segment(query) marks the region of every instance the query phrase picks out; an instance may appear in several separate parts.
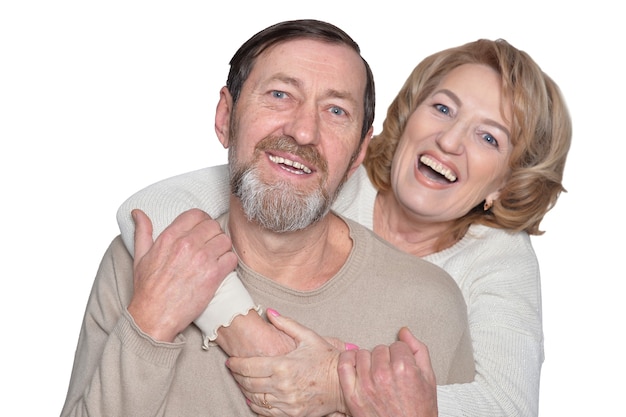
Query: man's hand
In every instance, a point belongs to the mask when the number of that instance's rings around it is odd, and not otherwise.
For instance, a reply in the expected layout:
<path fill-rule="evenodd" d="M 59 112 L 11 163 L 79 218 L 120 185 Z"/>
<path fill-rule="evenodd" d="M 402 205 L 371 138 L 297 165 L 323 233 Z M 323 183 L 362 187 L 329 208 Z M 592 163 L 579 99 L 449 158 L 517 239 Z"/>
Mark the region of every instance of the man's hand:
<path fill-rule="evenodd" d="M 370 352 L 366 350 L 352 351 L 345 351 L 341 353 L 338 366 L 339 376 L 344 399 L 348 407 L 350 416 L 359 417 L 385 416 L 392 417 L 434 417 L 438 415 L 436 391 L 436 380 L 433 372 L 427 347 L 413 336 L 407 328 L 402 328 L 399 333 L 399 341 L 389 346 L 378 346 Z"/>
<path fill-rule="evenodd" d="M 342 411 L 341 393 L 337 371 L 337 363 L 340 351 L 332 344 L 311 330 L 291 319 L 280 315 L 273 310 L 268 310 L 268 317 L 274 326 L 293 338 L 297 346 L 295 350 L 283 356 L 248 358 L 231 357 L 227 365 L 249 402 L 250 409 L 259 415 L 266 416 L 324 416 L 335 411 Z"/>
<path fill-rule="evenodd" d="M 157 341 L 172 342 L 206 307 L 224 278 L 237 264 L 237 257 L 232 251 L 232 244 L 230 238 L 226 236 L 217 222 L 201 210 L 192 209 L 178 216 L 153 243 L 152 234 L 152 223 L 146 214 L 140 210 L 133 210 L 132 214 L 135 222 L 134 277 L 134 293 L 127 310 L 141 329 Z"/>

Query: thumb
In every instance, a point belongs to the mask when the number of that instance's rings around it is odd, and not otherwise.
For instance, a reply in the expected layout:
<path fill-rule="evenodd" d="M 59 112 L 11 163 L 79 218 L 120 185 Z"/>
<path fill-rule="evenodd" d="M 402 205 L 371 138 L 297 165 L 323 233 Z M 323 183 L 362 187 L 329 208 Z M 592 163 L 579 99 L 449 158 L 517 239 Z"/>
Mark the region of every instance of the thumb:
<path fill-rule="evenodd" d="M 398 334 L 398 339 L 403 342 L 407 344 L 411 350 L 415 359 L 417 365 L 422 369 L 431 369 L 432 367 L 429 352 L 427 346 L 416 338 L 407 327 L 402 327 Z"/>
<path fill-rule="evenodd" d="M 134 264 L 136 265 L 150 249 L 153 244 L 153 237 L 152 239 L 153 228 L 151 220 L 142 210 L 135 209 L 130 212 L 135 223 L 134 246 Z"/>

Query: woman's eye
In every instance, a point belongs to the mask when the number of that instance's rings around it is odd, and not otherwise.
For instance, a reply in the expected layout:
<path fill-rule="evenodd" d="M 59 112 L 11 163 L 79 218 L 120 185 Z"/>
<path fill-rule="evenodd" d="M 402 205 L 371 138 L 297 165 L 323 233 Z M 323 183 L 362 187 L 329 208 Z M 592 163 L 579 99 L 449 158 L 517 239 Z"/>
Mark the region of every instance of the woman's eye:
<path fill-rule="evenodd" d="M 496 138 L 489 134 L 484 134 L 483 137 L 484 140 L 488 143 L 496 147 L 498 147 L 498 142 Z"/>
<path fill-rule="evenodd" d="M 444 114 L 448 115 L 450 114 L 450 110 L 449 107 L 442 104 L 436 104 L 435 107 L 438 111 Z"/>

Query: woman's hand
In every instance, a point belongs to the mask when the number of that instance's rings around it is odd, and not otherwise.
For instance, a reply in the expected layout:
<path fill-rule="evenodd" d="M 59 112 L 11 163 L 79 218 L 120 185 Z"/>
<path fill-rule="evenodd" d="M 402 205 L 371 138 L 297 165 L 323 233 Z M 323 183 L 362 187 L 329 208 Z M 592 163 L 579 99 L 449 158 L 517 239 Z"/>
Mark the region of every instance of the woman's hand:
<path fill-rule="evenodd" d="M 399 333 L 399 341 L 389 346 L 378 346 L 372 350 L 346 351 L 341 353 L 338 368 L 343 396 L 349 410 L 347 414 L 356 417 L 388 416 L 393 417 L 408 416 L 413 417 L 438 416 L 436 389 L 436 380 L 433 372 L 427 347 L 413 336 L 407 328 L 402 328 Z"/>
<path fill-rule="evenodd" d="M 336 411 L 343 412 L 341 392 L 337 370 L 337 365 L 341 351 L 313 331 L 286 317 L 281 316 L 273 310 L 267 309 L 268 317 L 274 326 L 293 338 L 297 346 L 295 350 L 283 356 L 244 358 L 230 357 L 227 365 L 249 402 L 250 407 L 255 413 L 265 416 L 325 416 Z"/>

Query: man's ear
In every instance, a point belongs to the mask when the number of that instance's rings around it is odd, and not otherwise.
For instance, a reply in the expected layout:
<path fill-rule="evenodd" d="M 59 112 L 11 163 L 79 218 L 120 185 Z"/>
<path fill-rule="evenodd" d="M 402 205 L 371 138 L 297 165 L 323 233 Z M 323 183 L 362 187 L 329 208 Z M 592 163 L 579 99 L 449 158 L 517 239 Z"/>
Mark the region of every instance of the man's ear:
<path fill-rule="evenodd" d="M 220 91 L 220 98 L 217 106 L 215 118 L 215 131 L 220 141 L 224 148 L 228 148 L 229 144 L 229 137 L 230 133 L 229 129 L 233 103 L 232 97 L 227 87 L 222 87 Z"/>
<path fill-rule="evenodd" d="M 359 152 L 349 168 L 347 175 L 348 179 L 362 163 L 366 155 L 367 150 L 373 134 L 373 125 L 368 131 L 363 141 L 360 146 Z"/>

